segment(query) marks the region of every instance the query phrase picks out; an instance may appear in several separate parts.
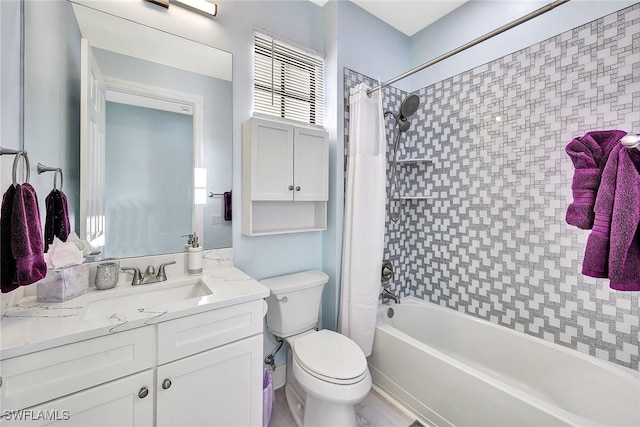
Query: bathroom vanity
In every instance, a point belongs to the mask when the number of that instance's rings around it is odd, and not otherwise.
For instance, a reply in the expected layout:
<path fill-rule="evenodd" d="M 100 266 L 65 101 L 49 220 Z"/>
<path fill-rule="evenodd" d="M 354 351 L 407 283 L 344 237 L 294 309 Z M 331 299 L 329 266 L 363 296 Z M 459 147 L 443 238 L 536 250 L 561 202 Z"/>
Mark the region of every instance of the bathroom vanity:
<path fill-rule="evenodd" d="M 120 282 L 116 288 L 104 291 L 91 290 L 83 296 L 59 304 L 39 304 L 31 296 L 8 310 L 2 320 L 0 359 L 0 412 L 3 426 L 26 425 L 16 417 L 39 418 L 30 425 L 49 424 L 52 419 L 76 426 L 103 425 L 167 426 L 226 425 L 257 426 L 262 425 L 262 370 L 264 298 L 270 293 L 268 289 L 234 267 L 219 267 L 200 276 L 177 276 L 165 282 L 136 286 Z"/>

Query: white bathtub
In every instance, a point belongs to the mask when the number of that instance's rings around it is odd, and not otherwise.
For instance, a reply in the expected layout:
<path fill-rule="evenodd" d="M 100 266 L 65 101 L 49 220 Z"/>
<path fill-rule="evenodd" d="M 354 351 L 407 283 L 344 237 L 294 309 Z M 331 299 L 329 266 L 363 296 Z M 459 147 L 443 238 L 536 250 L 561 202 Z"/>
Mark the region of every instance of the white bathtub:
<path fill-rule="evenodd" d="M 368 360 L 374 384 L 427 421 L 438 426 L 512 426 L 640 426 L 640 373 L 519 332 L 414 298 L 404 298 L 401 304 L 381 305 L 372 353 Z M 387 318 L 387 311 L 391 306 L 395 312 L 393 318 Z"/>

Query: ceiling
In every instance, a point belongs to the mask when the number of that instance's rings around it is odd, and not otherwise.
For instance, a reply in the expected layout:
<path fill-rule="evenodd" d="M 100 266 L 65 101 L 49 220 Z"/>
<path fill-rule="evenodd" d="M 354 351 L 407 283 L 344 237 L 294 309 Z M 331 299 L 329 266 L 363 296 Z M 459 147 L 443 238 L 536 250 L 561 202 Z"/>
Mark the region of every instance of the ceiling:
<path fill-rule="evenodd" d="M 380 19 L 408 36 L 411 36 L 463 4 L 469 0 L 350 0 Z M 322 7 L 329 0 L 310 0 Z"/>

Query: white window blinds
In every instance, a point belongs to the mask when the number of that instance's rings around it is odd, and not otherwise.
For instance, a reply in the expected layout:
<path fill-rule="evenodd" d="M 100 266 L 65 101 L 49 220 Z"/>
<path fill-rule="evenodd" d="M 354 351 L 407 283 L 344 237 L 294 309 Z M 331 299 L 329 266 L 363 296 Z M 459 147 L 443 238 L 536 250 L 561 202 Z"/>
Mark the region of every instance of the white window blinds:
<path fill-rule="evenodd" d="M 310 124 L 322 126 L 324 118 L 324 60 L 320 57 L 297 49 L 269 36 L 254 32 L 254 112 L 299 121 Z"/>

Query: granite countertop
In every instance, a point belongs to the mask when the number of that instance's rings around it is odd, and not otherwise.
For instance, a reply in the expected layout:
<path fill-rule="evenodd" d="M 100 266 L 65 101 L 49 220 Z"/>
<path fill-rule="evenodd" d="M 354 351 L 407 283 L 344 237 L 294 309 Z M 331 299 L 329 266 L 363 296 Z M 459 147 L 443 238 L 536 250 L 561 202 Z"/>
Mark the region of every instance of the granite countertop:
<path fill-rule="evenodd" d="M 16 305 L 7 310 L 0 324 L 0 360 L 6 359 L 58 346 L 194 314 L 251 301 L 266 298 L 270 290 L 235 267 L 220 267 L 209 271 L 200 276 L 191 276 L 183 275 L 171 277 L 165 282 L 143 285 L 133 287 L 128 283 L 119 282 L 115 288 L 101 291 L 92 287 L 86 294 L 62 303 L 38 303 L 34 296 L 24 298 Z M 189 297 L 159 304 L 155 302 L 145 302 L 144 294 L 179 287 L 199 280 L 206 295 Z"/>

